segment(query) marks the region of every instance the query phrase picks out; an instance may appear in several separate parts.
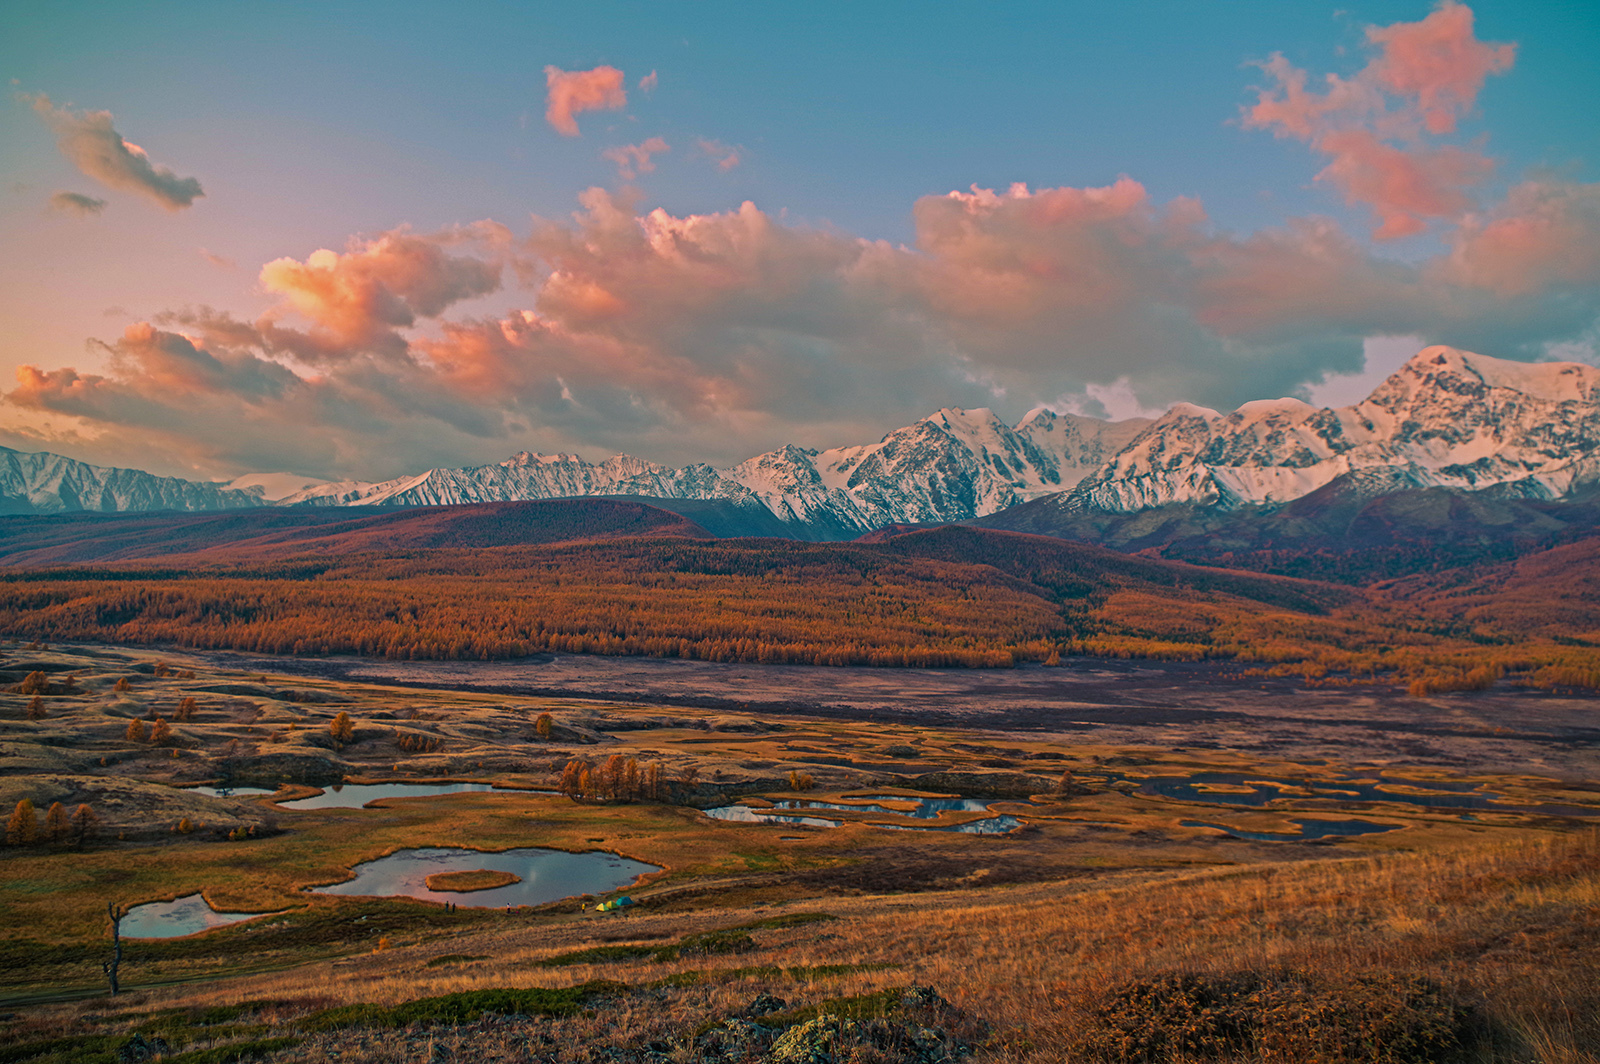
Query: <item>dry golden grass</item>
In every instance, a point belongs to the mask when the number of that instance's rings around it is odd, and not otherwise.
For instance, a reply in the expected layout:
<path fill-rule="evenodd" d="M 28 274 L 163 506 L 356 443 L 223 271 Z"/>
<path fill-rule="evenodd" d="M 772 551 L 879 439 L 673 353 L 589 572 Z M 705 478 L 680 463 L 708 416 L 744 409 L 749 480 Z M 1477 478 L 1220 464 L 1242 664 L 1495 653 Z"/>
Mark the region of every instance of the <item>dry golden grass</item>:
<path fill-rule="evenodd" d="M 406 943 L 384 953 L 165 992 L 151 991 L 125 1002 L 131 1010 L 276 1001 L 265 1020 L 276 1034 L 293 1033 L 295 1015 L 338 1004 L 388 1003 L 494 987 L 567 986 L 602 978 L 655 989 L 627 995 L 590 1016 L 421 1030 L 328 1032 L 269 1059 L 285 1061 L 580 1060 L 602 1046 L 634 1047 L 680 1035 L 706 1021 L 737 1013 L 758 993 L 772 993 L 797 1006 L 908 984 L 931 984 L 958 1006 L 993 1025 L 979 1061 L 1082 1061 L 1098 1016 L 1127 984 L 1173 972 L 1207 975 L 1286 969 L 1307 972 L 1328 986 L 1358 986 L 1371 975 L 1431 980 L 1447 997 L 1473 1007 L 1481 1039 L 1470 1060 L 1594 1064 L 1600 1039 L 1600 836 L 1541 834 L 1450 850 L 1198 872 L 1132 874 L 1114 883 L 1058 882 L 986 891 L 828 899 L 818 904 L 707 913 L 639 912 L 552 927 L 475 931 L 444 942 Z M 818 906 L 838 917 L 834 921 L 752 931 L 755 949 L 733 955 L 541 968 L 534 961 L 581 946 L 607 942 L 663 943 L 696 931 Z M 35 1011 L 35 1032 L 82 1021 L 85 1005 Z M 1274 1060 L 1340 1059 L 1311 1055 Z"/>

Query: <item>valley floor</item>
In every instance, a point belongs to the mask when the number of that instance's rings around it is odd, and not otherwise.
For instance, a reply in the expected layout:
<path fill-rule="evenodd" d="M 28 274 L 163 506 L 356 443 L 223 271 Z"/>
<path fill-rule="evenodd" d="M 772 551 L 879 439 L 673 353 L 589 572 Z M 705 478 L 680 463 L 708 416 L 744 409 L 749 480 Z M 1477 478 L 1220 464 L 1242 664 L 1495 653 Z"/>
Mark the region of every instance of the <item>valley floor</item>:
<path fill-rule="evenodd" d="M 305 663 L 82 646 L 11 646 L 0 672 L 42 694 L 0 693 L 0 803 L 37 807 L 91 805 L 99 822 L 86 838 L 12 838 L 0 863 L 0 1061 L 114 1061 L 154 1052 L 174 1061 L 711 1061 L 1162 1060 L 1595 1062 L 1600 1035 L 1600 780 L 1586 703 L 1543 695 L 1464 695 L 1415 700 L 1237 682 L 1200 667 L 1090 664 L 984 673 L 732 667 L 713 673 L 690 663 L 565 658 L 479 666 L 349 663 L 296 676 Z M 357 864 L 420 846 L 617 853 L 660 868 L 617 892 L 513 908 L 318 894 L 307 887 L 346 881 Z M 100 964 L 111 956 L 107 904 L 126 906 L 200 893 L 216 911 L 275 914 L 184 938 L 123 940 L 122 995 L 107 998 Z M 499 789 L 302 811 L 282 804 L 347 781 L 472 780 Z M 653 800 L 573 799 L 548 792 L 572 761 L 601 764 L 660 766 Z M 799 812 L 839 826 L 718 821 L 701 810 L 732 803 L 769 816 L 784 801 L 829 804 Z M 919 796 L 976 795 L 975 808 L 912 822 L 903 813 Z M 999 836 L 898 828 L 957 829 L 999 815 L 1018 823 Z M 217 799 L 185 787 L 205 782 L 278 791 Z M 1366 834 L 1287 842 L 1320 825 L 1358 825 Z M 609 914 L 593 906 L 624 893 L 637 904 Z"/>

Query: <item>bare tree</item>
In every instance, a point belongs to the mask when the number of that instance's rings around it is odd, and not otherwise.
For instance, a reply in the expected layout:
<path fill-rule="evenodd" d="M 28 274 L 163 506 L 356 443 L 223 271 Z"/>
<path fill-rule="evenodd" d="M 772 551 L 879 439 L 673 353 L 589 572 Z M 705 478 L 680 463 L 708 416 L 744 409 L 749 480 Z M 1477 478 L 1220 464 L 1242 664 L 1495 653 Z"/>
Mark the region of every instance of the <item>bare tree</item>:
<path fill-rule="evenodd" d="M 119 993 L 119 970 L 122 957 L 122 950 L 120 938 L 120 921 L 126 914 L 126 908 L 113 902 L 108 902 L 107 909 L 110 918 L 113 943 L 113 951 L 110 959 L 102 963 L 102 968 L 108 979 L 111 997 Z"/>

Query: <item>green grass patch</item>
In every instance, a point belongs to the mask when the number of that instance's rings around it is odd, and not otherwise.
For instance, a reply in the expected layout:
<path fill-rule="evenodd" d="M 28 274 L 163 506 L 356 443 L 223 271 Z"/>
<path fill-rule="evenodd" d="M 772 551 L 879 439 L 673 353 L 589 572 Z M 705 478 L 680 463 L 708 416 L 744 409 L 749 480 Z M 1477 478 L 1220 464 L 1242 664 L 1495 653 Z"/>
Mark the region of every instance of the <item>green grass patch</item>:
<path fill-rule="evenodd" d="M 867 994 L 837 998 L 761 1017 L 757 1022 L 767 1026 L 787 1027 L 802 1023 L 824 1014 L 853 1019 L 875 1019 L 882 1018 L 899 1009 L 904 992 L 903 988 L 892 988 Z"/>
<path fill-rule="evenodd" d="M 424 965 L 425 968 L 434 968 L 457 964 L 473 962 L 488 959 L 488 955 L 447 954 L 429 959 Z"/>
<path fill-rule="evenodd" d="M 711 982 L 728 982 L 745 978 L 786 979 L 797 981 L 807 979 L 835 977 L 866 972 L 895 969 L 903 966 L 892 963 L 871 963 L 867 964 L 839 964 L 783 968 L 775 966 L 756 966 L 720 969 L 697 969 L 673 974 L 651 983 L 650 987 L 682 987 Z"/>
<path fill-rule="evenodd" d="M 161 1058 L 163 1064 L 230 1064 L 291 1048 L 299 1044 L 303 1039 L 293 1036 L 282 1036 L 180 1053 Z"/>
<path fill-rule="evenodd" d="M 581 1010 L 587 1002 L 596 997 L 630 992 L 628 985 L 606 980 L 599 980 L 564 988 L 502 988 L 460 992 L 388 1006 L 365 1004 L 343 1006 L 320 1011 L 297 1022 L 299 1027 L 313 1031 L 331 1030 L 354 1026 L 399 1027 L 420 1024 L 463 1024 L 473 1022 L 485 1014 L 572 1015 Z"/>
<path fill-rule="evenodd" d="M 124 1035 L 81 1035 L 61 1037 L 0 1047 L 0 1062 L 7 1064 L 23 1061 L 51 1064 L 99 1064 L 102 1060 L 114 1064 L 117 1047 L 128 1038 Z"/>
<path fill-rule="evenodd" d="M 660 952 L 674 947 L 656 947 L 640 945 L 611 945 L 586 948 L 542 959 L 534 963 L 534 967 L 549 968 L 586 964 L 610 963 L 647 958 L 659 959 Z"/>

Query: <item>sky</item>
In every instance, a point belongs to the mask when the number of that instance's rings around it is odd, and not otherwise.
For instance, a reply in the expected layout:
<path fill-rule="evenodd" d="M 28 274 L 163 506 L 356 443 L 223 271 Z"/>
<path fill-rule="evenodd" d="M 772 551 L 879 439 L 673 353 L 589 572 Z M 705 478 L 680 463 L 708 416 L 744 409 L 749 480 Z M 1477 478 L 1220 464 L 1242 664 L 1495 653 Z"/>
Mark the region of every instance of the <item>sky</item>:
<path fill-rule="evenodd" d="M 262 471 L 365 480 L 502 459 L 519 450 L 727 465 L 789 442 L 815 448 L 867 442 L 946 406 L 989 407 L 1013 423 L 1038 406 L 1102 417 L 1153 415 L 1179 400 L 1221 409 L 1287 394 L 1330 405 L 1355 401 L 1424 344 L 1447 343 L 1507 359 L 1600 361 L 1599 4 L 1561 0 L 1474 3 L 1153 0 L 1149 3 L 607 3 L 137 3 L 9 0 L 0 56 L 0 445 L 205 480 Z"/>

